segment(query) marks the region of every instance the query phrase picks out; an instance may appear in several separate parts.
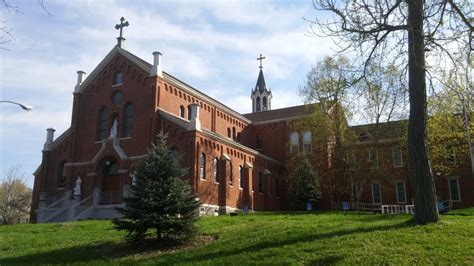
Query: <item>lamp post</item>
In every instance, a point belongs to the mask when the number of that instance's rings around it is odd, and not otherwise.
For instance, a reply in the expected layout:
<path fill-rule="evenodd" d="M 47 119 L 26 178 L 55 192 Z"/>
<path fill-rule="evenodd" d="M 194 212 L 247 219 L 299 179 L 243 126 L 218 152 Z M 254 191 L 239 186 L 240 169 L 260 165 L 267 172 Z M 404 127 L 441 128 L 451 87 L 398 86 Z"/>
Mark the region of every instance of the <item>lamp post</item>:
<path fill-rule="evenodd" d="M 440 195 L 441 201 L 444 201 L 444 192 L 442 186 L 443 185 L 442 178 L 442 172 L 440 171 L 436 171 L 435 174 L 436 175 L 438 179 L 438 183 L 439 185 L 437 191 L 439 191 Z"/>
<path fill-rule="evenodd" d="M 23 110 L 28 111 L 32 110 L 33 108 L 32 106 L 28 105 L 15 102 L 11 101 L 0 101 L 0 103 L 9 103 L 14 104 L 20 106 Z"/>

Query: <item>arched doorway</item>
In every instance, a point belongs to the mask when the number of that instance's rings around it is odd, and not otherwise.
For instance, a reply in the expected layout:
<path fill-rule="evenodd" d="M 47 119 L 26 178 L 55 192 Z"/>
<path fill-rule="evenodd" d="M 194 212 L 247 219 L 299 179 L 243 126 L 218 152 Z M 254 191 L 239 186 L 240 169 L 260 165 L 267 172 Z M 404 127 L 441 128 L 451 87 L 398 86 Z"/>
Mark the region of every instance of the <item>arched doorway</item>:
<path fill-rule="evenodd" d="M 123 194 L 122 190 L 121 177 L 119 172 L 120 166 L 116 161 L 112 160 L 106 160 L 104 164 L 103 171 L 101 189 L 101 197 L 100 204 L 114 204 L 122 202 L 122 194 Z"/>

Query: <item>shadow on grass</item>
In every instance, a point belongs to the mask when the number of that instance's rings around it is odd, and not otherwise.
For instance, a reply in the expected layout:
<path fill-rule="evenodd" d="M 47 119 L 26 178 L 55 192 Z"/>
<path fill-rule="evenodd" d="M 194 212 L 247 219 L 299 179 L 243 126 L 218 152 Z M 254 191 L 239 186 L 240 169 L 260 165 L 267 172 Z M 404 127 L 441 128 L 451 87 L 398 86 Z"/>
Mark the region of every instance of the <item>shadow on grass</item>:
<path fill-rule="evenodd" d="M 138 246 L 131 245 L 124 242 L 108 242 L 63 248 L 16 257 L 8 258 L 0 258 L 0 265 L 23 264 L 27 265 L 34 264 L 54 264 L 77 263 L 87 263 L 100 262 L 102 263 L 132 255 L 142 255 L 151 253 L 164 254 L 180 250 L 203 246 L 203 244 L 196 245 L 196 241 L 212 242 L 215 237 L 209 236 L 199 236 L 192 241 L 183 244 L 177 245 L 162 243 L 150 239 L 143 242 Z"/>
<path fill-rule="evenodd" d="M 307 263 L 304 264 L 306 265 L 331 265 L 335 264 L 343 259 L 343 256 L 338 256 L 331 255 L 321 258 L 317 258 L 319 259 L 312 260 Z"/>
<path fill-rule="evenodd" d="M 195 255 L 189 254 L 190 256 L 186 258 L 178 255 L 172 255 L 165 261 L 170 264 L 177 263 L 197 263 L 207 261 L 211 259 L 217 259 L 230 257 L 245 253 L 256 253 L 265 249 L 282 247 L 284 246 L 310 242 L 318 240 L 330 239 L 330 238 L 346 236 L 354 234 L 360 234 L 378 231 L 385 231 L 406 228 L 416 225 L 412 220 L 408 220 L 396 224 L 367 227 L 352 229 L 347 229 L 326 233 L 318 233 L 295 237 L 289 237 L 283 240 L 268 239 L 268 241 L 256 243 L 256 244 L 239 248 L 235 246 L 231 246 L 230 249 L 200 253 Z M 330 256 L 317 260 L 311 262 L 311 264 L 331 264 L 332 259 L 334 262 L 344 259 L 340 256 Z M 326 259 L 328 263 L 324 263 Z"/>
<path fill-rule="evenodd" d="M 109 242 L 79 246 L 75 246 L 9 258 L 0 259 L 0 265 L 21 264 L 53 264 L 76 263 L 91 263 L 95 262 L 106 263 L 124 257 L 153 253 L 152 256 L 144 256 L 147 260 L 159 254 L 168 255 L 165 259 L 167 264 L 180 263 L 197 263 L 215 259 L 225 259 L 229 257 L 245 253 L 257 253 L 265 249 L 276 248 L 291 245 L 351 235 L 404 228 L 413 226 L 415 224 L 410 220 L 395 224 L 347 229 L 325 233 L 316 233 L 297 236 L 290 236 L 281 240 L 276 240 L 270 237 L 268 240 L 251 245 L 241 246 L 243 243 L 235 243 L 235 245 L 226 246 L 216 251 L 215 244 L 213 249 L 203 249 L 195 253 L 191 252 L 185 257 L 179 252 L 174 254 L 174 251 L 180 251 L 184 249 L 198 248 L 205 245 L 199 243 L 200 239 L 194 241 L 194 244 L 177 246 L 167 246 L 150 240 L 141 247 L 134 247 L 123 243 Z M 311 265 L 320 264 L 331 264 L 339 261 L 343 259 L 340 255 L 334 256 L 330 255 L 310 262 Z"/>

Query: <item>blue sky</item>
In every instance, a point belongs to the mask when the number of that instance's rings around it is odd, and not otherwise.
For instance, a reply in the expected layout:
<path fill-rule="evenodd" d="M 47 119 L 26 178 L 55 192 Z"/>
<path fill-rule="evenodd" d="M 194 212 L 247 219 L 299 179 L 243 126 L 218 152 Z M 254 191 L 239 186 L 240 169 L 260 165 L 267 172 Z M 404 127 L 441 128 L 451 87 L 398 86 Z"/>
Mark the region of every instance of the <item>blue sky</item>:
<path fill-rule="evenodd" d="M 114 27 L 123 15 L 131 25 L 124 29 L 125 44 L 124 48 L 152 64 L 152 51 L 163 52 L 163 70 L 173 75 L 241 113 L 251 112 L 250 90 L 254 87 L 258 73 L 258 56 L 261 52 L 266 58 L 263 63 L 266 82 L 273 92 L 272 109 L 302 104 L 304 100 L 297 94 L 311 66 L 324 56 L 332 53 L 332 40 L 308 36 L 309 25 L 302 17 L 311 18 L 317 15 L 310 1 L 107 1 L 45 1 L 46 8 L 55 16 L 49 17 L 35 1 L 17 3 L 21 13 L 10 13 L 2 9 L 1 20 L 7 20 L 7 27 L 11 28 L 14 41 L 0 46 L 9 50 L 0 50 L 0 100 L 11 100 L 29 104 L 35 108 L 28 113 L 12 105 L 0 104 L 0 171 L 1 175 L 13 165 L 21 165 L 31 187 L 33 180 L 32 174 L 41 161 L 43 145 L 48 127 L 56 128 L 56 138 L 69 127 L 72 107 L 72 94 L 76 80 L 76 70 L 82 70 L 89 74 L 99 62 L 115 45 L 118 32 Z"/>

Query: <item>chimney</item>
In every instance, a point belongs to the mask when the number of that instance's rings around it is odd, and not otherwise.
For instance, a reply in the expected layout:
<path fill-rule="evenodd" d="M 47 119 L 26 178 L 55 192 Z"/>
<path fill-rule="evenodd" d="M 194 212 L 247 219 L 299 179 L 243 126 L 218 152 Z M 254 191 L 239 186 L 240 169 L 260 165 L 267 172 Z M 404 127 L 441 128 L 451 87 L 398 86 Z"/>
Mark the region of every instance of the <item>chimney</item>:
<path fill-rule="evenodd" d="M 43 151 L 50 151 L 50 146 L 53 142 L 55 129 L 53 128 L 48 128 L 47 131 L 47 135 L 46 140 L 44 144 Z"/>
<path fill-rule="evenodd" d="M 162 55 L 160 52 L 154 51 L 153 54 L 154 58 L 153 67 L 151 71 L 150 76 L 157 76 L 162 77 L 162 64 L 161 59 Z"/>
<path fill-rule="evenodd" d="M 188 131 L 192 131 L 196 130 L 197 131 L 201 131 L 201 125 L 199 117 L 199 109 L 200 107 L 198 103 L 192 103 L 191 106 L 191 117 L 190 122 L 188 127 Z"/>
<path fill-rule="evenodd" d="M 74 93 L 80 93 L 82 81 L 83 81 L 83 75 L 86 74 L 84 71 L 77 71 L 78 76 L 77 77 L 77 82 L 75 86 Z"/>

